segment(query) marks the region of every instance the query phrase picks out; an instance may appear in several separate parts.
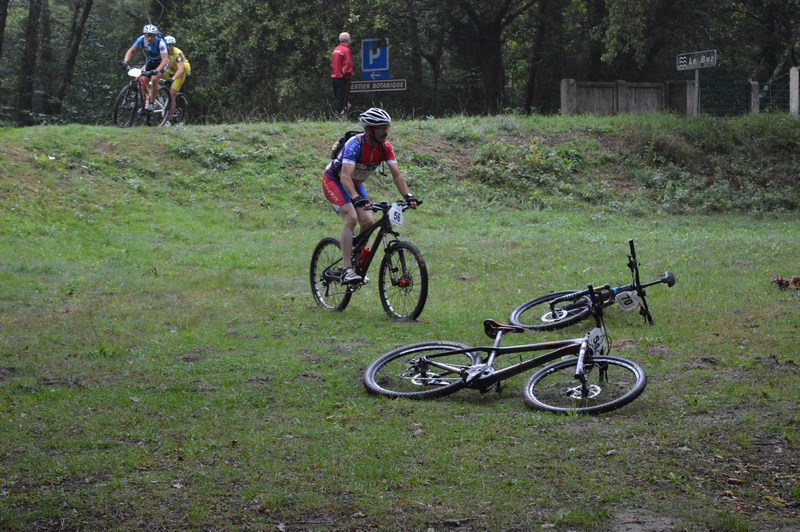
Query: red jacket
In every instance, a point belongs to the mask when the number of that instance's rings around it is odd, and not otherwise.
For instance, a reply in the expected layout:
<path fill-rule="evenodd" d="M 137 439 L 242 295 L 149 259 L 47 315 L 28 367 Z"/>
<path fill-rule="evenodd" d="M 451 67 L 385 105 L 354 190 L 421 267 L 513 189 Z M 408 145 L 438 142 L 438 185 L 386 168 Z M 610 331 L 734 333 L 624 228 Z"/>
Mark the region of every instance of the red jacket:
<path fill-rule="evenodd" d="M 351 54 L 347 43 L 340 43 L 334 50 L 331 56 L 331 78 L 342 78 L 349 79 L 352 77 L 353 69 Z"/>

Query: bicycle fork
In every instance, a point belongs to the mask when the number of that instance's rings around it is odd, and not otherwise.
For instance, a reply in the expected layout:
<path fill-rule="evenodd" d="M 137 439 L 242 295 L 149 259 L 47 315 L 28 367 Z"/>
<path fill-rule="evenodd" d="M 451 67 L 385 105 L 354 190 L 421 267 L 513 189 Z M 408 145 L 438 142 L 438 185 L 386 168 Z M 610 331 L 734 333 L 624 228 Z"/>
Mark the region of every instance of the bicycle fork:
<path fill-rule="evenodd" d="M 574 376 L 576 380 L 580 381 L 580 393 L 577 387 L 568 389 L 567 393 L 578 399 L 587 399 L 599 393 L 599 387 L 593 390 L 588 381 L 588 375 L 596 365 L 597 366 L 599 383 L 608 383 L 608 364 L 595 364 L 591 359 L 594 354 L 599 353 L 603 353 L 605 348 L 605 333 L 601 328 L 596 327 L 585 336 L 580 348 Z M 587 355 L 589 351 L 589 364 L 586 363 Z"/>

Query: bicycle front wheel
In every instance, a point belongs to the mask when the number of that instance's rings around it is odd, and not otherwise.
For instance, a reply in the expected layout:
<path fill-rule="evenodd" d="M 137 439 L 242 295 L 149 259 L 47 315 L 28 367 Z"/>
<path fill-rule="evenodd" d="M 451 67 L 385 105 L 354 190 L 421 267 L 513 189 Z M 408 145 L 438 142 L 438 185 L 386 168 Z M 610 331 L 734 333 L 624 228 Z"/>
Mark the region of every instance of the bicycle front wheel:
<path fill-rule="evenodd" d="M 117 98 L 113 112 L 113 123 L 118 127 L 130 127 L 133 123 L 140 105 L 140 100 L 138 88 L 133 87 L 129 84 L 121 90 Z"/>
<path fill-rule="evenodd" d="M 159 86 L 156 100 L 153 106 L 153 110 L 150 114 L 148 125 L 163 126 L 168 119 L 172 98 L 169 88 L 165 86 Z"/>
<path fill-rule="evenodd" d="M 588 296 L 579 296 L 579 291 L 568 290 L 566 291 L 558 291 L 527 301 L 513 310 L 510 316 L 511 323 L 531 330 L 539 330 L 543 331 L 560 329 L 579 322 L 587 318 L 591 313 L 591 303 Z M 559 303 L 551 309 L 550 302 L 554 299 L 569 295 L 575 294 L 574 298 Z"/>
<path fill-rule="evenodd" d="M 451 394 L 463 388 L 465 384 L 461 371 L 480 361 L 480 357 L 472 352 L 463 352 L 470 347 L 459 343 L 441 341 L 414 344 L 396 349 L 375 360 L 366 370 L 364 376 L 364 385 L 369 392 L 386 396 L 390 398 L 432 399 Z M 436 363 L 446 365 L 445 369 L 436 365 Z"/>
<path fill-rule="evenodd" d="M 341 311 L 346 308 L 351 298 L 352 294 L 347 285 L 340 283 L 342 267 L 342 253 L 339 241 L 332 237 L 326 237 L 319 242 L 313 252 L 310 267 L 310 274 L 311 290 L 316 303 L 325 310 L 336 311 Z"/>
<path fill-rule="evenodd" d="M 634 363 L 625 359 L 611 356 L 595 356 L 585 362 L 586 383 L 581 383 L 575 376 L 577 358 L 557 362 L 544 368 L 533 375 L 524 387 L 524 399 L 527 405 L 535 409 L 564 414 L 573 413 L 594 415 L 620 408 L 634 400 L 644 391 L 646 384 L 646 377 L 641 367 Z"/>
<path fill-rule="evenodd" d="M 414 245 L 407 242 L 396 241 L 385 254 L 381 263 L 379 277 L 379 292 L 384 310 L 391 318 L 399 320 L 414 320 L 420 315 L 426 302 L 428 290 L 428 275 L 426 265 L 421 253 Z"/>

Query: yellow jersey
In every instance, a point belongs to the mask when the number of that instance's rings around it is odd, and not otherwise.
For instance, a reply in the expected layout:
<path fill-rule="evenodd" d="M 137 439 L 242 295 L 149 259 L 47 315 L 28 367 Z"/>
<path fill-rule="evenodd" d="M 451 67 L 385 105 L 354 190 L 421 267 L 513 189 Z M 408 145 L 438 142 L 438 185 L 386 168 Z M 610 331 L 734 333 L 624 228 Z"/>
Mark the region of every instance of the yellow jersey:
<path fill-rule="evenodd" d="M 173 45 L 172 50 L 169 54 L 169 64 L 167 68 L 167 72 L 172 76 L 177 71 L 178 63 L 183 63 L 186 74 L 191 74 L 191 66 L 189 62 L 181 50 Z"/>

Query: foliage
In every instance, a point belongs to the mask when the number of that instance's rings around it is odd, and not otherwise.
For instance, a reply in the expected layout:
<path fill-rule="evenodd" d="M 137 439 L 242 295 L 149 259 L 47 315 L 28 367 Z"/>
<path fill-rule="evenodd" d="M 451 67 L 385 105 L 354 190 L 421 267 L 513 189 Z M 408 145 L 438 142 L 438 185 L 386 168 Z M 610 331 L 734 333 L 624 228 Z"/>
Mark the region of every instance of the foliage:
<path fill-rule="evenodd" d="M 511 108 L 548 114 L 559 111 L 559 83 L 562 78 L 598 80 L 662 81 L 675 78 L 674 57 L 678 52 L 714 48 L 720 50 L 720 66 L 706 76 L 717 81 L 759 80 L 765 82 L 786 81 L 789 67 L 796 65 L 800 11 L 796 0 L 771 0 L 767 2 L 691 1 L 516 0 L 500 3 L 441 0 L 436 2 L 372 0 L 240 1 L 203 0 L 143 2 L 120 0 L 94 3 L 83 32 L 74 71 L 63 101 L 55 101 L 64 72 L 78 0 L 49 0 L 40 25 L 31 109 L 17 109 L 20 99 L 20 59 L 32 42 L 24 37 L 30 3 L 24 0 L 10 0 L 0 63 L 0 123 L 13 123 L 18 110 L 34 123 L 108 123 L 112 104 L 125 79 L 118 63 L 146 21 L 158 24 L 164 32 L 174 34 L 192 63 L 194 72 L 188 83 L 195 118 L 208 123 L 329 117 L 332 91 L 328 75 L 329 56 L 340 30 L 351 32 L 357 76 L 360 71 L 360 41 L 364 38 L 387 38 L 391 48 L 391 76 L 408 79 L 408 91 L 351 94 L 354 109 L 383 104 L 402 117 L 495 114 Z"/>

